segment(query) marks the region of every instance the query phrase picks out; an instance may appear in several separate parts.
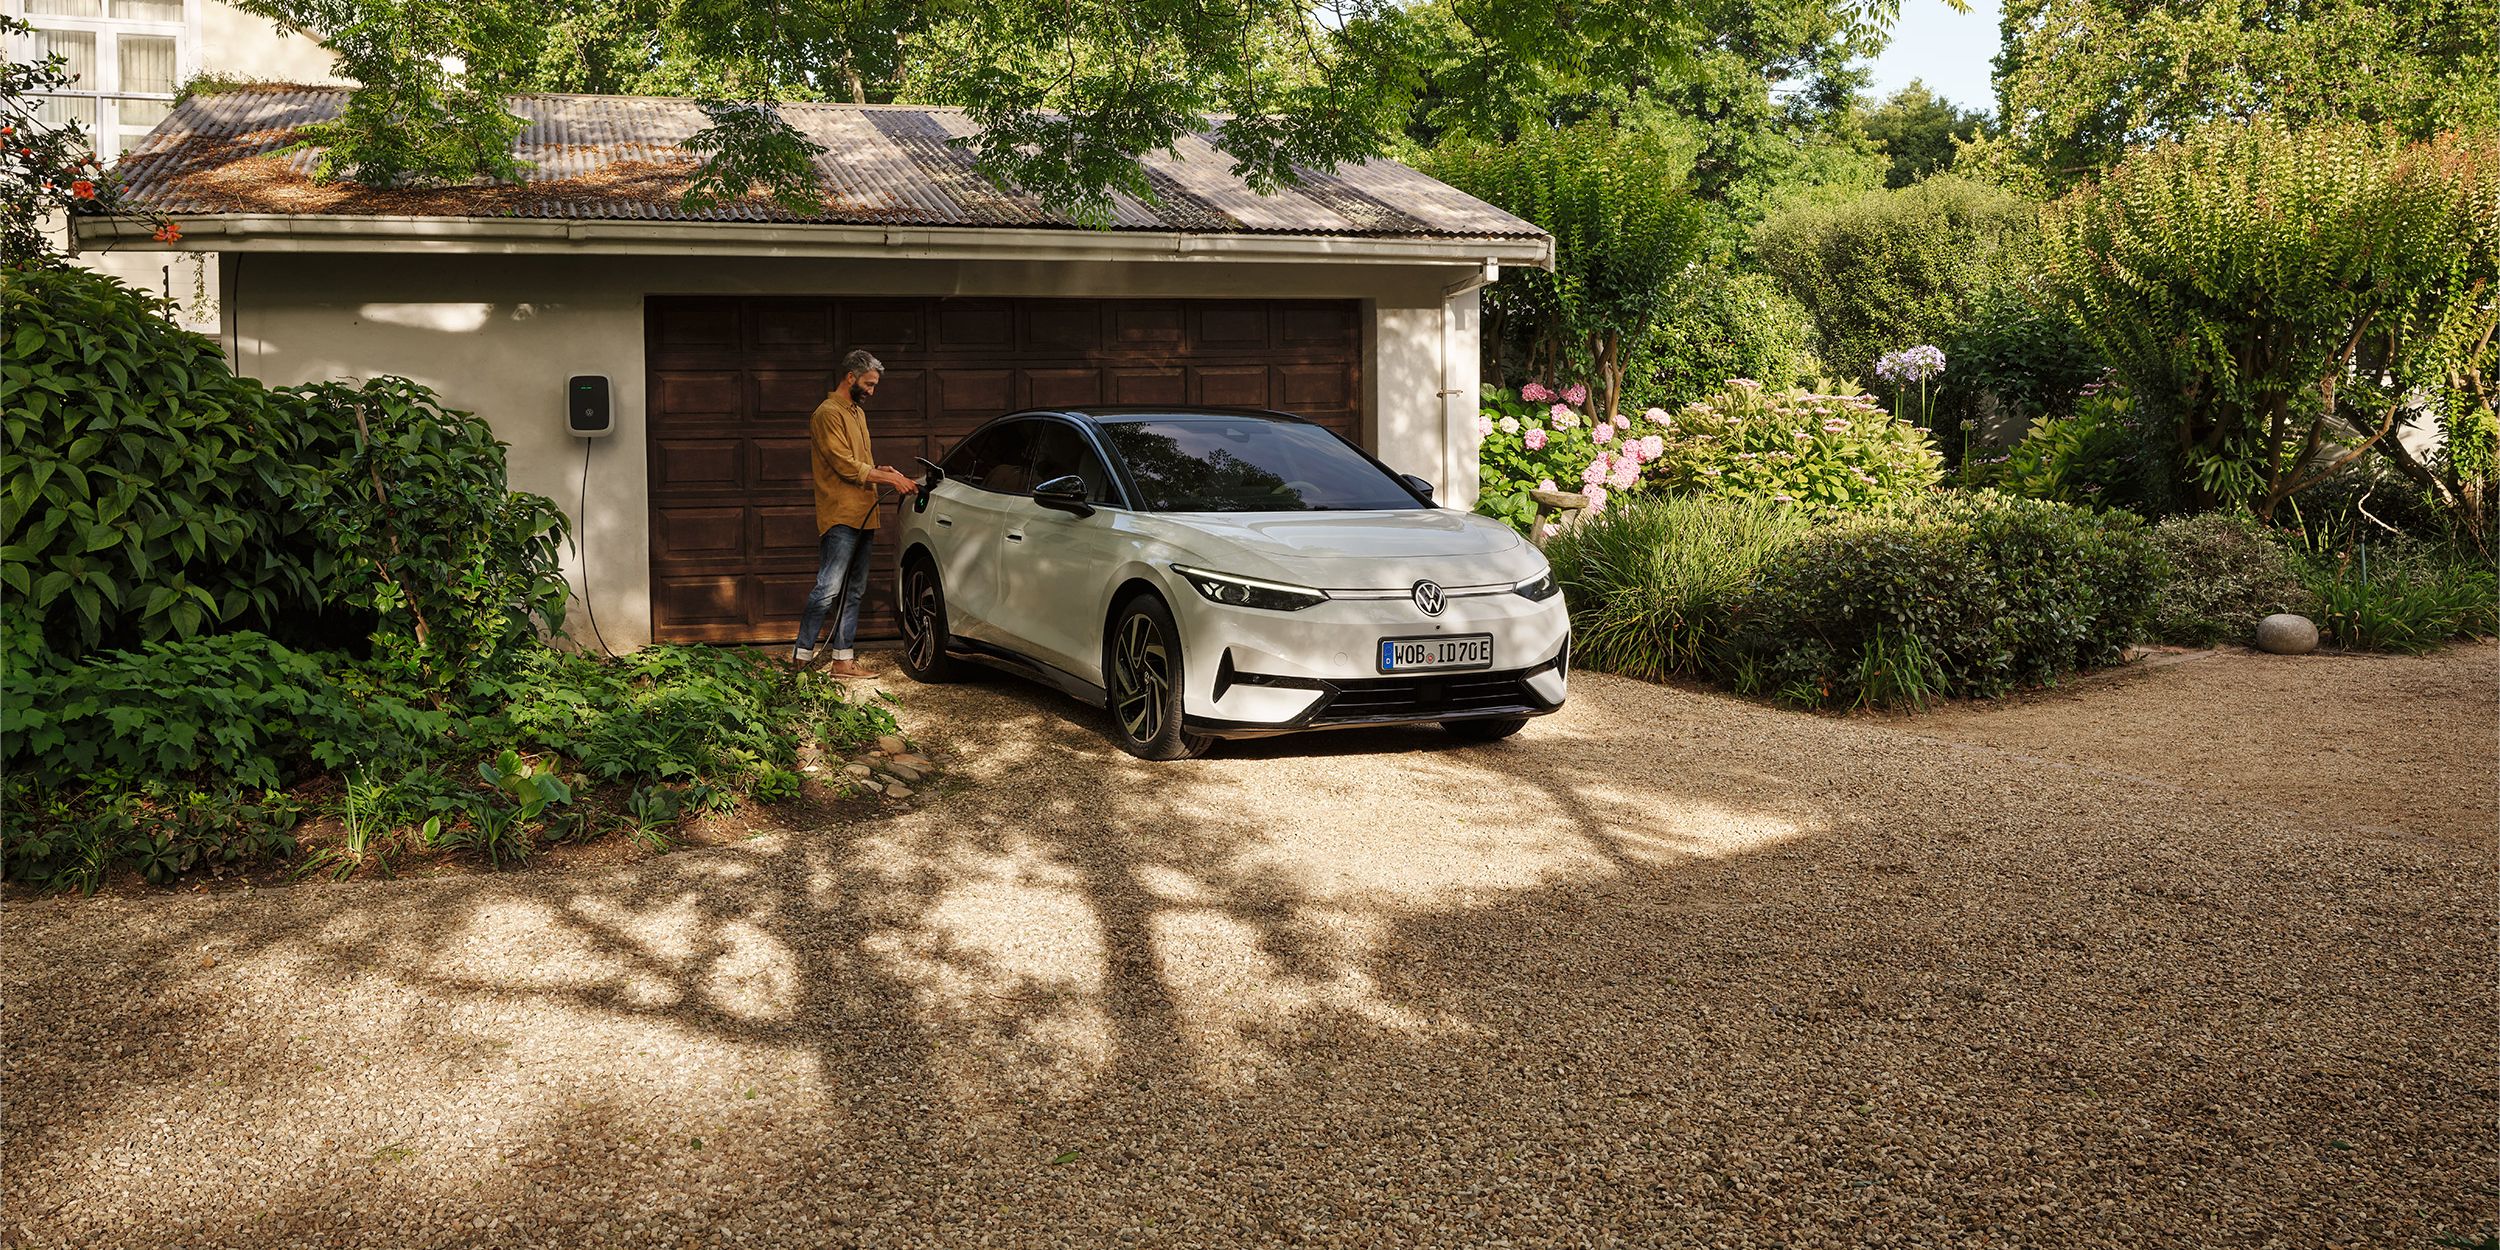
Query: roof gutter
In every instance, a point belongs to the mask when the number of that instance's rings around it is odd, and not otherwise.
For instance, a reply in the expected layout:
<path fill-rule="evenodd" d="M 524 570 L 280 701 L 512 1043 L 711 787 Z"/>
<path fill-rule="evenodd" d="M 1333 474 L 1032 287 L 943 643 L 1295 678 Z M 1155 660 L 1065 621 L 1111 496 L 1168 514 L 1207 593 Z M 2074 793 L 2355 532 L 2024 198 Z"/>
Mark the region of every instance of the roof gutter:
<path fill-rule="evenodd" d="M 1550 237 L 1383 236 L 1092 230 L 1012 227 L 941 227 L 507 218 L 306 216 L 281 214 L 182 215 L 180 242 L 156 242 L 153 221 L 97 215 L 73 219 L 80 249 L 270 252 L 400 252 L 430 254 L 577 254 L 1050 261 L 1207 260 L 1415 265 L 1499 263 L 1550 269 L 1554 245 Z"/>

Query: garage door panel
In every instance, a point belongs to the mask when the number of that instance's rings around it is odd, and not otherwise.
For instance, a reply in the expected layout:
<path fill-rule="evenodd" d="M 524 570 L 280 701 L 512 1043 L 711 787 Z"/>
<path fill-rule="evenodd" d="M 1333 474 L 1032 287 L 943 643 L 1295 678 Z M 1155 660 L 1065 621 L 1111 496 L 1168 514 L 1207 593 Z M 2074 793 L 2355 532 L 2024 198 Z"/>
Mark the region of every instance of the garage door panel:
<path fill-rule="evenodd" d="M 1022 372 L 1023 406 L 1042 407 L 1095 405 L 1104 402 L 1102 370 L 1092 368 L 1030 369 Z"/>
<path fill-rule="evenodd" d="M 803 419 L 824 401 L 839 379 L 831 370 L 788 371 L 776 370 L 756 370 L 755 375 L 757 414 L 763 417 L 791 417 Z"/>
<path fill-rule="evenodd" d="M 945 301 L 939 305 L 936 316 L 937 338 L 930 348 L 937 353 L 976 351 L 1002 354 L 1013 347 L 1015 338 L 1015 306 L 1010 301 Z"/>
<path fill-rule="evenodd" d="M 842 352 L 863 348 L 881 356 L 889 353 L 898 354 L 923 348 L 926 342 L 925 316 L 927 311 L 927 301 L 911 299 L 841 301 L 837 310 L 837 345 Z"/>
<path fill-rule="evenodd" d="M 694 419 L 709 415 L 732 420 L 746 409 L 743 374 L 732 371 L 712 372 L 676 372 L 660 374 L 652 391 L 654 408 L 667 411 L 673 418 Z"/>
<path fill-rule="evenodd" d="M 803 437 L 759 439 L 749 442 L 751 459 L 749 482 L 760 492 L 806 491 L 812 497 L 812 448 L 809 438 Z"/>
<path fill-rule="evenodd" d="M 1212 350 L 1259 351 L 1269 348 L 1270 307 L 1263 303 L 1210 303 L 1199 306 L 1195 311 L 1198 323 L 1195 341 L 1199 347 Z"/>
<path fill-rule="evenodd" d="M 651 531 L 655 560 L 673 563 L 692 561 L 741 563 L 747 557 L 748 513 L 743 506 L 725 505 L 716 507 L 673 507 L 655 513 Z"/>
<path fill-rule="evenodd" d="M 1342 412 L 1352 407 L 1351 379 L 1343 367 L 1334 365 L 1284 365 L 1275 367 L 1276 385 L 1283 409 L 1299 413 L 1327 410 Z"/>
<path fill-rule="evenodd" d="M 652 299 L 647 330 L 654 635 L 662 641 L 786 643 L 813 579 L 817 550 L 806 417 L 833 385 L 840 352 L 863 346 L 887 362 L 880 389 L 868 402 L 873 458 L 914 472 L 916 457 L 939 458 L 979 425 L 1018 406 L 1045 405 L 1204 403 L 1293 409 L 1351 435 L 1361 425 L 1356 304 L 1264 301 L 724 298 Z M 885 504 L 861 637 L 887 639 L 894 633 L 893 585 L 900 510 Z"/>
<path fill-rule="evenodd" d="M 1023 304 L 1018 310 L 1021 331 L 1019 345 L 1028 354 L 1087 356 L 1101 348 L 1103 310 L 1099 303 L 1088 301 L 1052 301 L 1049 305 Z"/>
<path fill-rule="evenodd" d="M 668 492 L 686 490 L 734 490 L 746 485 L 743 471 L 747 445 L 736 439 L 655 439 L 651 487 L 655 498 Z"/>
<path fill-rule="evenodd" d="M 934 411 L 942 417 L 960 415 L 984 421 L 1014 407 L 1015 372 L 1010 369 L 947 369 L 933 374 Z"/>
<path fill-rule="evenodd" d="M 1268 406 L 1270 393 L 1270 370 L 1262 365 L 1199 368 L 1192 371 L 1192 402 L 1205 405 L 1252 407 Z"/>
<path fill-rule="evenodd" d="M 1110 403 L 1143 405 L 1166 404 L 1186 404 L 1188 387 L 1186 371 L 1177 369 L 1110 369 L 1107 374 Z"/>
<path fill-rule="evenodd" d="M 824 299 L 803 300 L 760 300 L 755 303 L 754 341 L 758 347 L 770 350 L 815 349 L 829 354 L 834 344 L 833 301 Z"/>

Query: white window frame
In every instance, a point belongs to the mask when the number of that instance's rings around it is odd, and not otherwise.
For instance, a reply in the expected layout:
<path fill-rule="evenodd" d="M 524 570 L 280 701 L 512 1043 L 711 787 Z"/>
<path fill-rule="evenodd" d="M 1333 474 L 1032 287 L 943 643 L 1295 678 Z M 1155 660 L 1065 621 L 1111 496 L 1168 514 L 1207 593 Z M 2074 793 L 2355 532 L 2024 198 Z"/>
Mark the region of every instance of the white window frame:
<path fill-rule="evenodd" d="M 175 38 L 177 90 L 199 72 L 201 0 L 183 0 L 179 22 L 111 17 L 112 0 L 98 0 L 99 16 L 85 17 L 30 13 L 24 0 L 5 0 L 6 12 L 40 30 L 88 32 L 95 36 L 95 70 L 89 79 L 43 95 L 90 100 L 95 118 L 92 136 L 100 160 L 109 163 L 138 145 L 154 124 L 125 126 L 121 121 L 121 101 L 174 102 L 177 92 L 132 92 L 120 90 L 121 68 L 118 41 L 122 35 Z M 8 50 L 12 57 L 32 61 L 38 49 L 30 36 L 21 45 Z"/>

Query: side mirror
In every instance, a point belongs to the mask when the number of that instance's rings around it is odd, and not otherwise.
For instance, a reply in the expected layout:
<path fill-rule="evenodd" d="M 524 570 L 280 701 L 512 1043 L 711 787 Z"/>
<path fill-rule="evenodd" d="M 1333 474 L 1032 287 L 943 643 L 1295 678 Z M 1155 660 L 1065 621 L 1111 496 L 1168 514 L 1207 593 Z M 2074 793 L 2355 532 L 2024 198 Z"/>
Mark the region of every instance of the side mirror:
<path fill-rule="evenodd" d="M 1434 498 L 1434 487 L 1432 483 L 1414 474 L 1401 474 L 1402 480 L 1412 489 L 1429 502 Z"/>
<path fill-rule="evenodd" d="M 1087 501 L 1087 487 L 1081 477 L 1071 474 L 1051 479 L 1038 485 L 1032 492 L 1034 502 L 1043 507 L 1066 512 L 1078 517 L 1090 516 L 1095 510 Z"/>

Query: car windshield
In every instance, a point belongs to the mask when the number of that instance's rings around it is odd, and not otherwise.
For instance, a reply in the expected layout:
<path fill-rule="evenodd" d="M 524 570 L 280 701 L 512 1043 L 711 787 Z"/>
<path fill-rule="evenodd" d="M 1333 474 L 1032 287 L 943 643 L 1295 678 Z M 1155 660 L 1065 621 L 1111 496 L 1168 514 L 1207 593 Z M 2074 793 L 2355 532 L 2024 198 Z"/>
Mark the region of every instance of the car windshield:
<path fill-rule="evenodd" d="M 1420 505 L 1404 485 L 1327 430 L 1316 426 L 1264 418 L 1214 418 L 1105 422 L 1101 428 L 1106 441 L 1126 465 L 1145 510 L 1168 512 L 1243 512 L 1412 509 Z"/>

